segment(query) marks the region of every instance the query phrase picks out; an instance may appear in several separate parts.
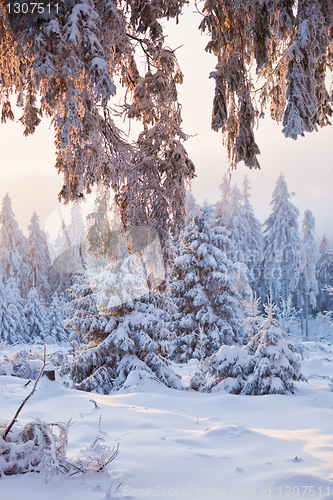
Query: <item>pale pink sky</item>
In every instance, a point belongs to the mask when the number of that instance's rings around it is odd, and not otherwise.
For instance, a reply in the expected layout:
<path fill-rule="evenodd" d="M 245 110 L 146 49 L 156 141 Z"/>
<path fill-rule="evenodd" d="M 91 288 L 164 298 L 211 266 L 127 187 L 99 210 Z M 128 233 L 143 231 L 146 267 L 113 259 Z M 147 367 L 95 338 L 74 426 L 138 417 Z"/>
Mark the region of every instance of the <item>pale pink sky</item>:
<path fill-rule="evenodd" d="M 333 230 L 332 219 L 333 209 L 332 128 L 328 127 L 296 141 L 285 139 L 280 131 L 281 127 L 265 118 L 256 134 L 257 141 L 262 153 L 259 158 L 262 169 L 258 171 L 251 171 L 241 164 L 232 175 L 232 182 L 236 182 L 240 188 L 245 174 L 249 176 L 252 185 L 251 200 L 257 217 L 262 223 L 269 216 L 272 191 L 277 179 L 281 172 L 285 175 L 289 190 L 296 193 L 292 200 L 300 211 L 300 225 L 305 210 L 310 209 L 316 219 L 316 236 L 318 243 L 325 231 L 333 249 Z M 193 8 L 189 7 L 179 26 L 174 29 L 174 22 L 168 27 L 169 35 L 166 44 L 173 48 L 183 45 L 176 52 L 182 70 L 185 76 L 184 83 L 179 89 L 179 99 L 183 106 L 183 127 L 186 133 L 193 135 L 186 144 L 190 156 L 196 165 L 197 177 L 193 182 L 192 189 L 194 195 L 200 203 L 205 199 L 214 204 L 218 200 L 220 180 L 228 167 L 226 155 L 221 139 L 221 134 L 210 130 L 211 107 L 214 89 L 214 82 L 208 78 L 210 71 L 214 71 L 215 61 L 214 57 L 204 52 L 204 47 L 207 40 L 197 29 L 201 16 L 190 13 Z M 48 215 L 58 207 L 57 198 L 62 182 L 54 167 L 54 154 L 53 135 L 48 122 L 44 120 L 32 137 L 23 138 L 21 125 L 17 123 L 0 124 L 0 200 L 9 191 L 13 204 L 13 209 L 20 226 L 25 232 L 33 211 L 37 212 L 43 225 Z M 19 111 L 15 118 L 19 119 Z"/>

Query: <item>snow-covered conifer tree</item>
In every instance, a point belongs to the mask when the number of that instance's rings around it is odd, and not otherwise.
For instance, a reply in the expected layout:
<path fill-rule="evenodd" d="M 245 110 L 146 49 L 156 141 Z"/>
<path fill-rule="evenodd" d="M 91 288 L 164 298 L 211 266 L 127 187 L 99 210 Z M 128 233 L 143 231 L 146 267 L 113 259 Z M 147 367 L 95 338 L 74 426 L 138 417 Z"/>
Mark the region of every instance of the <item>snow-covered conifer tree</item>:
<path fill-rule="evenodd" d="M 266 318 L 262 318 L 260 327 L 256 334 L 249 340 L 248 344 L 242 347 L 234 346 L 223 346 L 212 356 L 207 360 L 201 378 L 202 382 L 198 389 L 202 391 L 214 391 L 222 389 L 232 393 L 254 395 L 295 393 L 294 381 L 305 380 L 300 371 L 300 365 L 296 354 L 300 350 L 291 340 L 274 317 L 276 306 L 270 301 L 264 307 L 266 314 Z M 250 326 L 258 327 L 251 319 Z M 191 388 L 197 389 L 192 382 Z"/>
<path fill-rule="evenodd" d="M 222 181 L 219 187 L 221 191 L 221 195 L 219 200 L 215 205 L 214 210 L 214 214 L 215 218 L 219 220 L 220 225 L 224 226 L 224 218 L 227 208 L 230 196 L 230 178 L 228 178 L 227 174 L 224 174 Z"/>
<path fill-rule="evenodd" d="M 246 338 L 248 342 L 257 334 L 261 326 L 263 319 L 260 309 L 260 304 L 261 300 L 260 297 L 257 297 L 256 293 L 252 291 L 251 295 L 248 301 L 245 301 L 244 304 L 245 317 L 241 320 L 244 327 Z"/>
<path fill-rule="evenodd" d="M 205 356 L 209 356 L 223 344 L 232 344 L 239 340 L 240 327 L 239 318 L 239 302 L 231 263 L 222 252 L 219 247 L 231 245 L 226 231 L 222 226 L 212 229 L 212 208 L 206 204 L 198 213 L 184 231 L 181 239 L 180 256 L 176 258 L 176 265 L 171 287 L 177 310 L 175 314 L 173 327 L 177 335 L 174 345 L 173 358 L 177 361 L 185 362 L 194 357 L 200 359 L 200 349 L 204 346 Z"/>
<path fill-rule="evenodd" d="M 286 301 L 290 293 L 294 292 L 299 281 L 299 261 L 300 241 L 298 221 L 299 211 L 290 201 L 290 196 L 284 176 L 281 174 L 277 182 L 273 193 L 272 204 L 272 212 L 268 219 L 265 221 L 263 263 L 261 278 L 261 296 L 262 298 L 268 295 L 268 290 L 271 289 L 272 293 L 272 297 L 275 302 L 279 303 L 281 296 Z"/>
<path fill-rule="evenodd" d="M 255 217 L 252 206 L 250 202 L 250 196 L 249 192 L 250 188 L 250 182 L 247 176 L 245 176 L 243 184 L 243 204 L 245 211 L 245 217 L 248 223 L 248 246 L 246 264 L 249 270 L 248 278 L 251 288 L 259 293 L 259 279 L 261 271 L 261 264 L 263 256 L 264 241 L 262 231 L 262 226 L 258 219 Z"/>
<path fill-rule="evenodd" d="M 24 311 L 25 301 L 21 296 L 17 284 L 17 280 L 14 278 L 9 278 L 5 286 L 0 280 L 0 338 L 11 345 L 16 342 L 23 343 L 29 341 L 26 318 L 25 319 Z"/>
<path fill-rule="evenodd" d="M 68 335 L 63 325 L 64 315 L 61 308 L 61 304 L 58 297 L 56 293 L 55 293 L 49 306 L 47 309 L 46 320 L 46 324 L 44 332 L 44 336 L 47 340 L 51 339 L 56 342 L 59 343 L 66 341 L 68 339 Z"/>
<path fill-rule="evenodd" d="M 232 258 L 233 262 L 243 262 L 247 263 L 247 255 L 249 248 L 249 241 L 250 237 L 248 221 L 246 217 L 246 212 L 242 203 L 243 198 L 236 184 L 231 190 L 230 197 L 227 207 L 224 213 L 223 221 L 222 225 L 229 231 L 231 240 L 233 245 L 233 253 Z"/>
<path fill-rule="evenodd" d="M 279 322 L 281 326 L 287 334 L 290 334 L 293 327 L 295 327 L 299 319 L 299 314 L 300 316 L 301 311 L 297 311 L 293 304 L 292 297 L 290 294 L 287 300 L 281 299 L 280 305 L 277 309 L 277 317 Z"/>
<path fill-rule="evenodd" d="M 306 335 L 308 338 L 308 314 L 309 302 L 313 310 L 316 305 L 316 296 L 318 293 L 318 286 L 316 276 L 316 264 L 319 256 L 317 246 L 314 239 L 315 225 L 315 220 L 310 210 L 306 210 L 304 215 L 303 226 L 303 238 L 300 261 L 301 285 L 303 294 L 304 308 L 306 324 Z"/>
<path fill-rule="evenodd" d="M 333 287 L 333 254 L 330 250 L 328 240 L 324 234 L 319 247 L 319 257 L 316 266 L 316 275 L 318 286 L 317 304 L 316 309 L 323 313 L 327 311 L 331 311 L 333 308 L 333 297 L 325 290 L 325 286 Z"/>
<path fill-rule="evenodd" d="M 39 220 L 35 211 L 31 219 L 29 227 L 28 245 L 29 251 L 30 283 L 30 288 L 34 286 L 37 290 L 40 297 L 42 297 L 46 301 L 49 299 L 50 289 L 49 279 L 51 262 L 46 239 L 45 233 L 40 229 Z"/>
<path fill-rule="evenodd" d="M 28 325 L 29 339 L 30 342 L 36 342 L 41 341 L 45 338 L 46 321 L 44 308 L 39 298 L 38 292 L 36 288 L 33 286 L 29 292 L 26 305 L 24 310 Z"/>
<path fill-rule="evenodd" d="M 170 343 L 172 335 L 168 328 L 168 315 L 162 304 L 164 300 L 157 292 L 151 292 L 137 300 L 124 304 L 113 313 L 105 311 L 104 340 L 95 347 L 84 351 L 74 360 L 72 375 L 75 385 L 80 389 L 108 394 L 121 388 L 127 379 L 127 383 L 137 383 L 146 375 L 159 381 L 172 388 L 182 389 L 182 386 L 175 374 L 171 369 L 168 362 L 163 356 L 170 352 Z M 89 333 L 89 338 L 94 337 Z M 103 318 L 103 312 L 99 313 Z"/>
<path fill-rule="evenodd" d="M 199 207 L 193 194 L 190 190 L 186 190 L 186 215 L 185 224 L 189 224 L 192 219 L 197 212 L 199 208 Z"/>
<path fill-rule="evenodd" d="M 22 275 L 22 270 L 26 272 L 26 268 L 23 269 L 25 244 L 25 238 L 20 229 L 13 213 L 11 200 L 8 193 L 7 193 L 2 202 L 2 209 L 0 215 L 0 271 L 3 277 L 4 281 L 12 277 L 17 278 L 21 281 Z"/>
<path fill-rule="evenodd" d="M 249 361 L 251 368 L 251 372 L 242 390 L 242 394 L 284 394 L 289 392 L 294 393 L 296 389 L 293 381 L 298 381 L 303 379 L 300 369 L 300 364 L 295 353 L 299 350 L 293 343 L 281 327 L 278 321 L 274 318 L 276 307 L 270 300 L 264 307 L 266 315 L 259 331 L 248 344 L 247 348 L 254 358 Z"/>

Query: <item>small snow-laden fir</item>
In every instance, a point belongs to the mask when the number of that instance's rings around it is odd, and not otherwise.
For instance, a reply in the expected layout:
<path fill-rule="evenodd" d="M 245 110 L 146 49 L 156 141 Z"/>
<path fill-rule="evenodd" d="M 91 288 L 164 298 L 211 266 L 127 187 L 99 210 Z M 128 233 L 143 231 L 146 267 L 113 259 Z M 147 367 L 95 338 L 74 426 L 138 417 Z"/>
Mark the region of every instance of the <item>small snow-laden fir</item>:
<path fill-rule="evenodd" d="M 37 289 L 33 286 L 29 292 L 26 304 L 24 310 L 27 322 L 27 326 L 29 341 L 37 343 L 43 342 L 45 336 L 46 324 L 45 310 L 43 305 L 39 297 Z"/>
<path fill-rule="evenodd" d="M 64 318 L 63 307 L 58 297 L 57 293 L 55 293 L 49 306 L 47 309 L 46 317 L 45 336 L 45 341 L 48 343 L 60 343 L 65 342 L 68 338 L 68 334 L 65 329 L 63 324 L 64 322 Z"/>
<path fill-rule="evenodd" d="M 194 216 L 197 212 L 199 208 L 199 207 L 193 194 L 190 190 L 186 189 L 186 216 L 185 223 L 187 224 L 192 220 Z"/>
<path fill-rule="evenodd" d="M 223 344 L 231 344 L 238 341 L 241 329 L 239 319 L 240 308 L 236 286 L 232 262 L 228 260 L 219 247 L 229 248 L 230 242 L 226 231 L 222 226 L 212 229 L 212 208 L 206 204 L 198 213 L 183 232 L 179 250 L 180 255 L 175 260 L 176 265 L 171 286 L 176 308 L 173 328 L 177 335 L 174 345 L 173 358 L 177 361 L 185 362 L 194 357 L 200 359 L 200 345 L 204 347 L 204 356 L 210 355 L 214 352 Z M 203 332 L 200 340 L 200 331 Z"/>
<path fill-rule="evenodd" d="M 85 247 L 86 227 L 82 214 L 80 203 L 75 203 L 71 208 L 71 218 L 70 223 L 66 226 L 65 221 L 62 220 L 58 236 L 55 243 L 55 248 L 52 257 L 52 265 L 55 270 L 62 274 L 71 274 L 83 271 L 85 265 L 83 256 L 84 256 Z"/>
<path fill-rule="evenodd" d="M 257 302 L 252 300 L 252 308 L 255 315 L 247 325 L 253 333 L 248 343 L 244 347 L 232 346 L 223 346 L 205 362 L 203 369 L 194 376 L 189 387 L 196 390 L 213 392 L 221 389 L 236 394 L 258 395 L 271 394 L 281 394 L 294 393 L 296 389 L 294 381 L 305 380 L 300 371 L 300 365 L 297 355 L 299 348 L 284 331 L 274 317 L 276 306 L 271 301 L 263 306 L 267 317 L 263 318 L 257 315 Z M 258 330 L 258 319 L 261 322 Z"/>
<path fill-rule="evenodd" d="M 292 295 L 290 294 L 287 300 L 281 299 L 279 308 L 277 306 L 277 317 L 281 326 L 286 332 L 288 334 L 295 334 L 296 327 L 299 322 L 299 318 L 302 311 L 295 308 L 293 304 Z"/>
<path fill-rule="evenodd" d="M 261 264 L 263 249 L 263 238 L 261 225 L 254 215 L 250 200 L 249 189 L 250 191 L 250 182 L 245 175 L 243 193 L 241 194 L 237 186 L 230 187 L 230 182 L 225 174 L 220 187 L 222 193 L 221 198 L 215 206 L 214 212 L 216 220 L 216 225 L 225 227 L 230 233 L 231 240 L 233 244 L 230 251 L 229 258 L 235 262 L 243 262 L 247 267 L 247 279 L 251 288 L 259 292 L 259 280 L 261 269 Z"/>
<path fill-rule="evenodd" d="M 131 372 L 140 373 L 144 372 L 150 377 L 155 379 L 172 388 L 181 389 L 182 385 L 171 368 L 164 356 L 170 353 L 173 337 L 168 327 L 168 316 L 165 298 L 156 292 L 150 292 L 139 299 L 122 305 L 114 314 L 105 315 L 105 322 L 104 339 L 95 347 L 84 350 L 75 358 L 72 370 L 72 376 L 75 386 L 80 389 L 107 394 L 112 391 L 122 388 Z M 93 337 L 89 331 L 89 339 Z"/>
<path fill-rule="evenodd" d="M 3 283 L 0 278 L 0 339 L 9 344 L 20 343 L 24 343 L 30 341 L 28 325 L 25 314 L 25 309 L 26 303 L 20 294 L 17 284 L 17 280 L 14 278 L 10 278 L 5 285 Z"/>
<path fill-rule="evenodd" d="M 312 310 L 316 307 L 316 296 L 318 293 L 318 287 L 316 275 L 316 264 L 319 256 L 317 246 L 314 239 L 315 225 L 315 220 L 310 210 L 306 210 L 304 215 L 303 226 L 303 236 L 302 247 L 300 257 L 300 272 L 301 274 L 300 287 L 302 295 L 302 304 L 305 316 L 306 330 L 306 336 L 308 337 L 308 324 L 309 304 Z"/>
<path fill-rule="evenodd" d="M 222 181 L 219 187 L 221 193 L 219 201 L 215 204 L 214 209 L 214 214 L 215 218 L 219 220 L 221 226 L 225 225 L 224 224 L 224 216 L 225 216 L 230 196 L 230 178 L 228 178 L 227 174 L 224 174 Z"/>
<path fill-rule="evenodd" d="M 300 240 L 298 220 L 299 212 L 295 205 L 290 202 L 290 194 L 284 177 L 281 173 L 274 190 L 271 204 L 272 206 L 272 212 L 268 219 L 264 223 L 265 228 L 264 233 L 264 246 L 263 261 L 261 275 L 261 296 L 263 300 L 268 296 L 268 292 L 271 288 L 273 299 L 278 305 L 281 297 L 286 301 L 290 293 L 294 292 L 299 282 L 299 262 Z"/>
<path fill-rule="evenodd" d="M 249 241 L 251 237 L 249 225 L 246 216 L 246 211 L 242 203 L 243 202 L 243 198 L 236 184 L 235 184 L 230 193 L 230 197 L 223 215 L 222 216 L 222 225 L 229 231 L 231 240 L 233 244 L 231 259 L 235 262 L 243 262 L 247 263 L 248 257 L 248 253 L 250 248 Z"/>
<path fill-rule="evenodd" d="M 243 204 L 245 211 L 245 217 L 248 223 L 247 245 L 248 245 L 246 264 L 249 270 L 248 279 L 250 287 L 258 293 L 260 293 L 260 280 L 259 280 L 262 263 L 264 242 L 262 231 L 262 226 L 258 219 L 255 216 L 250 200 L 250 196 L 249 192 L 250 188 L 250 182 L 247 176 L 245 176 L 243 184 L 243 190 L 242 194 L 243 198 Z"/>
<path fill-rule="evenodd" d="M 39 219 L 35 211 L 31 219 L 30 224 L 28 227 L 29 233 L 28 240 L 30 276 L 29 277 L 29 287 L 35 286 L 39 294 L 45 301 L 49 300 L 51 291 L 50 287 L 49 278 L 51 274 L 51 262 L 46 239 L 44 232 L 40 228 Z"/>
<path fill-rule="evenodd" d="M 297 355 L 299 348 L 286 333 L 281 327 L 277 319 L 275 319 L 276 305 L 269 301 L 264 307 L 266 316 L 262 323 L 260 330 L 247 345 L 249 352 L 253 355 L 253 359 L 250 363 L 252 367 L 251 372 L 242 390 L 242 394 L 279 394 L 294 393 L 296 389 L 294 381 L 304 380 L 300 370 L 300 363 Z"/>
<path fill-rule="evenodd" d="M 261 312 L 261 301 L 260 297 L 257 297 L 256 293 L 252 291 L 250 296 L 248 300 L 244 301 L 243 305 L 244 309 L 244 317 L 242 320 L 245 335 L 248 342 L 259 332 L 263 319 Z"/>
<path fill-rule="evenodd" d="M 2 202 L 2 209 L 0 215 L 0 272 L 2 275 L 5 282 L 10 278 L 18 278 L 20 291 L 23 295 L 27 293 L 29 289 L 28 287 L 27 278 L 29 275 L 28 263 L 26 257 L 28 254 L 27 241 L 19 227 L 14 215 L 12 208 L 12 203 L 8 193 L 7 193 Z"/>
<path fill-rule="evenodd" d="M 333 254 L 329 247 L 329 242 L 324 234 L 319 247 L 319 256 L 316 265 L 316 276 L 318 285 L 318 289 L 317 302 L 316 310 L 323 313 L 333 310 L 333 297 L 329 295 L 325 287 L 328 286 L 333 286 Z"/>

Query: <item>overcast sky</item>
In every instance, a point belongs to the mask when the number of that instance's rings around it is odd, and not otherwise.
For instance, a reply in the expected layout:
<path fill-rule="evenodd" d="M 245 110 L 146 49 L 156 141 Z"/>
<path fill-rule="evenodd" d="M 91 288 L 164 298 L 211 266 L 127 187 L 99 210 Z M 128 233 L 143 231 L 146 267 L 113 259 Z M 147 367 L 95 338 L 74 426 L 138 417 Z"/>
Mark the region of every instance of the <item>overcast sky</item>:
<path fill-rule="evenodd" d="M 277 179 L 281 172 L 285 175 L 289 190 L 296 193 L 292 200 L 300 211 L 300 225 L 306 209 L 311 209 L 316 220 L 316 238 L 318 243 L 325 232 L 333 248 L 333 226 L 332 222 L 333 206 L 333 168 L 332 155 L 333 129 L 329 127 L 295 141 L 283 137 L 281 127 L 265 118 L 256 133 L 256 139 L 261 151 L 260 159 L 261 171 L 251 171 L 241 163 L 232 176 L 232 183 L 236 182 L 240 188 L 246 173 L 249 177 L 252 185 L 251 200 L 256 215 L 262 223 L 269 216 L 272 191 Z M 221 134 L 210 130 L 211 109 L 215 83 L 209 77 L 209 73 L 214 70 L 215 58 L 203 51 L 208 38 L 201 35 L 197 27 L 200 21 L 200 15 L 192 12 L 193 8 L 189 7 L 176 28 L 174 22 L 168 24 L 168 36 L 166 44 L 173 49 L 182 45 L 176 52 L 180 66 L 185 76 L 184 83 L 179 89 L 179 99 L 183 106 L 183 127 L 186 133 L 193 136 L 186 143 L 187 150 L 196 167 L 197 178 L 193 181 L 192 192 L 199 202 L 208 201 L 214 204 L 219 198 L 219 187 L 223 174 L 228 170 L 227 155 L 222 145 Z M 54 168 L 55 159 L 52 130 L 48 121 L 44 120 L 34 135 L 27 138 L 23 137 L 21 124 L 15 123 L 0 124 L 0 199 L 9 191 L 13 204 L 13 209 L 20 226 L 25 232 L 33 211 L 37 212 L 43 225 L 49 214 L 58 208 L 57 197 L 62 185 L 62 180 Z M 19 119 L 19 112 L 15 118 Z"/>

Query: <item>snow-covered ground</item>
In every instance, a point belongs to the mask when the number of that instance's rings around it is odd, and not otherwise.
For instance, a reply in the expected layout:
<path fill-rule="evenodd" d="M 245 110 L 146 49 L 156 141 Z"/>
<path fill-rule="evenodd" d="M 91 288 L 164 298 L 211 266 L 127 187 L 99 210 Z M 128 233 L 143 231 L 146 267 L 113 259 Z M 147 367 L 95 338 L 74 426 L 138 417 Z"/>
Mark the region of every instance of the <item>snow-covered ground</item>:
<path fill-rule="evenodd" d="M 298 391 L 295 395 L 242 396 L 223 393 L 203 394 L 194 392 L 171 390 L 152 380 L 146 380 L 137 386 L 135 377 L 129 380 L 126 388 L 117 394 L 105 396 L 82 392 L 64 387 L 59 381 L 52 382 L 43 376 L 36 393 L 25 406 L 19 418 L 19 423 L 23 424 L 35 417 L 50 422 L 73 420 L 69 430 L 68 456 L 73 457 L 100 435 L 111 448 L 120 443 L 119 454 L 108 467 L 108 473 L 66 478 L 52 477 L 46 485 L 40 474 L 1 477 L 0 482 L 0 500 L 94 500 L 106 498 L 211 498 L 282 498 L 333 499 L 333 394 L 329 386 L 333 372 L 333 346 L 327 343 L 310 341 L 303 344 L 305 348 L 302 369 L 309 382 L 297 383 Z M 22 399 L 31 391 L 31 384 L 25 388 L 26 380 L 15 377 L 0 376 L 0 395 L 1 421 L 10 421 Z M 175 365 L 175 370 L 182 375 L 184 386 L 196 369 L 195 361 L 185 366 Z M 18 347 L 0 352 L 9 354 Z M 91 398 L 98 403 L 96 408 Z"/>

